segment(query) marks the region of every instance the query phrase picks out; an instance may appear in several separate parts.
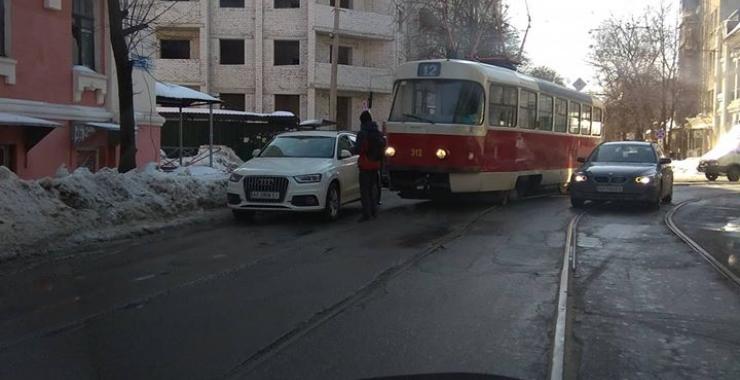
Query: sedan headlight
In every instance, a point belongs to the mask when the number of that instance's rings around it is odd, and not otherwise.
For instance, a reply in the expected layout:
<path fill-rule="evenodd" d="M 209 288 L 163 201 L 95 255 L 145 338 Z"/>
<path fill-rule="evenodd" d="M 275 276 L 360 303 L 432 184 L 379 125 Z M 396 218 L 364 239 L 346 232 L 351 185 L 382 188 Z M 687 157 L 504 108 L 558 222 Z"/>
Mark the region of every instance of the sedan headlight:
<path fill-rule="evenodd" d="M 246 176 L 235 173 L 232 173 L 229 180 L 232 182 L 239 182 Z"/>
<path fill-rule="evenodd" d="M 294 177 L 295 181 L 302 184 L 309 183 L 316 183 L 321 182 L 322 178 L 322 174 L 309 174 L 307 175 L 302 175 L 296 176 Z"/>
<path fill-rule="evenodd" d="M 635 182 L 639 184 L 646 185 L 651 183 L 654 181 L 654 177 L 652 176 L 638 176 L 640 177 L 636 177 Z"/>
<path fill-rule="evenodd" d="M 584 182 L 588 180 L 588 178 L 586 175 L 582 174 L 575 174 L 574 177 L 574 181 L 577 182 Z"/>

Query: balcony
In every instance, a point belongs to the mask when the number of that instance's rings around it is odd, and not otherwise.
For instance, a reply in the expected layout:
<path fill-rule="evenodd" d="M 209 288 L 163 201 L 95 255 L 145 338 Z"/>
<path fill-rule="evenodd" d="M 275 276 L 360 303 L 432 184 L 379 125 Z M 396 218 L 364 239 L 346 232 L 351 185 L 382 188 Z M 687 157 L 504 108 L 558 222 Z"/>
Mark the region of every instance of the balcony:
<path fill-rule="evenodd" d="M 157 8 L 154 14 L 161 15 L 161 17 L 157 20 L 158 26 L 165 27 L 177 25 L 192 25 L 194 26 L 203 24 L 200 16 L 201 14 L 201 5 L 200 1 L 157 1 Z"/>
<path fill-rule="evenodd" d="M 179 83 L 198 83 L 201 81 L 200 60 L 196 59 L 155 59 L 154 61 L 156 76 L 159 81 Z"/>
<path fill-rule="evenodd" d="M 371 91 L 379 93 L 391 93 L 393 78 L 391 69 L 354 66 L 338 65 L 338 89 L 341 91 L 347 91 L 366 92 Z M 317 63 L 316 67 L 314 88 L 329 89 L 331 81 L 331 64 L 327 63 Z"/>
<path fill-rule="evenodd" d="M 376 13 L 359 11 L 355 10 L 342 9 L 340 20 L 340 35 L 351 36 L 351 37 L 369 39 L 394 40 L 394 23 L 393 16 Z M 331 33 L 334 25 L 334 18 L 333 7 L 327 5 L 315 4 L 315 13 L 314 28 L 317 32 L 324 33 Z"/>

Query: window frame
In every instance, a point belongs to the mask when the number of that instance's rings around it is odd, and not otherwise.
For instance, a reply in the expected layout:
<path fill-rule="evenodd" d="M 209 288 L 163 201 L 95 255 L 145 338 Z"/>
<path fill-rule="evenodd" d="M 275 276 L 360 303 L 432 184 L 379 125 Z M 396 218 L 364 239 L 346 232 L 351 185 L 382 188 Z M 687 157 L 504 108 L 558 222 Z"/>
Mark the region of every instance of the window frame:
<path fill-rule="evenodd" d="M 246 42 L 244 39 L 232 38 L 219 38 L 219 65 L 234 66 L 246 65 Z M 232 61 L 233 60 L 226 60 L 229 62 L 224 62 L 224 43 L 234 43 L 237 42 L 241 42 L 240 46 L 241 48 L 241 55 L 235 55 L 231 58 L 241 58 L 241 60 L 237 59 Z"/>
<path fill-rule="evenodd" d="M 95 71 L 97 62 L 96 35 L 95 31 L 96 27 L 96 3 L 92 0 L 72 0 L 72 11 L 71 15 L 72 19 L 72 42 L 77 44 L 76 57 L 73 53 L 73 64 L 87 67 Z M 90 14 L 83 14 L 78 12 L 77 7 L 87 8 L 89 4 Z M 84 50 L 87 48 L 91 49 L 88 55 L 88 59 L 91 59 L 91 62 L 85 62 Z M 89 39 L 84 41 L 82 36 L 83 32 L 87 34 Z M 79 35 L 79 40 L 74 36 L 77 32 Z"/>
<path fill-rule="evenodd" d="M 593 107 L 591 134 L 593 136 L 602 136 L 603 134 L 604 116 L 604 112 L 602 108 L 600 107 Z M 599 124 L 598 133 L 594 133 L 594 126 L 596 122 L 596 118 L 597 110 L 599 114 L 599 118 L 598 122 Z"/>
<path fill-rule="evenodd" d="M 568 133 L 569 123 L 568 105 L 569 101 L 564 98 L 556 97 L 554 98 L 553 121 L 553 132 L 560 133 Z M 557 110 L 559 110 L 557 106 L 558 102 L 564 103 L 563 111 L 564 109 L 564 114 L 558 114 Z M 558 125 L 557 120 L 558 116 L 563 118 L 562 130 L 558 130 Z"/>
<path fill-rule="evenodd" d="M 273 8 L 276 9 L 299 9 L 301 6 L 301 0 L 274 0 L 273 3 Z M 296 2 L 298 6 L 293 6 Z M 283 3 L 287 3 L 288 4 L 283 4 Z M 282 4 L 284 5 L 279 5 Z"/>
<path fill-rule="evenodd" d="M 349 145 L 349 149 L 346 149 L 353 155 L 351 156 L 356 156 L 355 151 L 356 151 L 355 146 L 356 144 L 352 140 L 348 134 L 340 134 L 337 139 L 337 146 L 335 150 L 335 156 L 337 160 L 342 160 L 341 155 L 342 147 L 341 145 L 343 140 L 347 141 Z"/>
<path fill-rule="evenodd" d="M 516 128 L 518 124 L 519 93 L 519 89 L 514 86 L 510 86 L 493 83 L 489 87 L 489 96 L 488 107 L 489 117 L 488 125 L 492 127 L 511 128 Z M 512 117 L 506 125 L 494 124 L 494 121 L 500 122 L 506 120 L 500 120 L 497 116 L 495 121 L 494 119 L 495 111 L 496 108 L 504 108 L 513 111 L 511 115 Z M 495 103 L 494 92 L 495 87 L 502 89 L 502 98 L 503 103 Z M 513 104 L 506 103 L 507 97 L 506 90 L 513 90 Z"/>
<path fill-rule="evenodd" d="M 555 97 L 544 93 L 540 93 L 538 97 L 537 106 L 537 112 L 536 129 L 540 131 L 547 131 L 552 132 L 554 128 L 554 116 L 555 108 L 554 101 Z M 543 129 L 544 126 L 542 122 L 543 114 L 543 108 L 542 110 L 543 100 L 549 97 L 549 104 L 550 108 L 549 115 L 550 124 L 548 129 Z"/>
<path fill-rule="evenodd" d="M 567 123 L 568 134 L 576 135 L 580 134 L 581 116 L 581 111 L 582 107 L 581 104 L 575 101 L 570 101 L 569 99 L 568 104 L 568 125 Z M 577 106 L 578 110 L 578 114 L 577 121 L 574 126 L 573 122 L 574 120 L 572 115 L 574 111 L 572 106 Z M 573 129 L 577 127 L 577 131 Z"/>
<path fill-rule="evenodd" d="M 11 21 L 9 16 L 11 12 L 10 11 L 10 5 L 9 1 L 5 0 L 0 0 L 0 57 L 10 57 L 10 43 L 9 39 L 10 35 L 10 25 Z"/>
<path fill-rule="evenodd" d="M 228 9 L 231 8 L 236 9 L 245 8 L 245 0 L 219 0 L 219 8 L 224 8 Z M 236 2 L 239 4 L 234 5 L 233 2 Z M 228 4 L 224 5 L 225 1 Z M 232 2 L 232 4 L 229 4 L 229 2 Z"/>
<path fill-rule="evenodd" d="M 192 40 L 188 39 L 163 38 L 162 38 L 160 38 L 159 41 L 159 59 L 171 60 L 172 59 L 183 59 L 188 60 L 192 59 Z M 164 49 L 162 44 L 166 42 L 187 42 L 188 45 L 187 50 L 187 58 L 178 57 L 174 58 L 168 57 L 164 57 L 163 53 L 165 49 Z"/>
<path fill-rule="evenodd" d="M 588 104 L 583 104 L 581 107 L 581 117 L 580 130 L 580 134 L 584 136 L 590 136 L 591 134 L 592 123 L 593 113 L 593 106 Z M 587 119 L 585 117 L 586 113 L 589 115 Z M 584 110 L 586 109 L 590 110 L 587 112 Z M 586 127 L 585 125 L 589 125 Z"/>
<path fill-rule="evenodd" d="M 539 95 L 537 92 L 525 89 L 519 88 L 519 103 L 517 125 L 518 123 L 518 128 L 532 130 L 537 130 L 537 121 L 538 107 Z M 529 107 L 524 105 L 523 98 L 524 94 L 533 95 L 534 97 L 534 107 Z M 523 126 L 521 123 L 522 119 L 522 115 L 524 114 L 523 110 L 525 110 L 533 116 L 529 123 L 529 126 Z"/>

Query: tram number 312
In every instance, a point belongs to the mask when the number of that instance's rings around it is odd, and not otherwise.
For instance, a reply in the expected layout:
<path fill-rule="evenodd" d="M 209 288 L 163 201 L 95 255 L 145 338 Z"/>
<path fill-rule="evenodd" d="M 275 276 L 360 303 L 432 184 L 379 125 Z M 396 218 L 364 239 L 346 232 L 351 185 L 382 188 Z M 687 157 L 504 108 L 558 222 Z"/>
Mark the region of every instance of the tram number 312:
<path fill-rule="evenodd" d="M 423 150 L 421 149 L 412 148 L 411 151 L 411 157 L 421 158 L 423 155 Z"/>

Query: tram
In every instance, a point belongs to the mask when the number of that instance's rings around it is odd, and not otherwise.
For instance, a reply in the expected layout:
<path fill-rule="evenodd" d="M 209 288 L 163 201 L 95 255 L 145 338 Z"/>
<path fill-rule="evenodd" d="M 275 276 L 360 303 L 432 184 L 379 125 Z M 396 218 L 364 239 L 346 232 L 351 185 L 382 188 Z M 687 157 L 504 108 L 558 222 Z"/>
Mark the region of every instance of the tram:
<path fill-rule="evenodd" d="M 502 67 L 476 62 L 456 60 L 430 60 L 403 64 L 398 68 L 394 85 L 394 97 L 390 117 L 383 127 L 389 143 L 386 152 L 386 167 L 390 180 L 390 187 L 404 198 L 429 199 L 439 195 L 478 193 L 510 194 L 515 190 L 520 193 L 544 186 L 567 185 L 580 157 L 585 157 L 602 141 L 604 113 L 602 104 L 594 97 Z"/>

